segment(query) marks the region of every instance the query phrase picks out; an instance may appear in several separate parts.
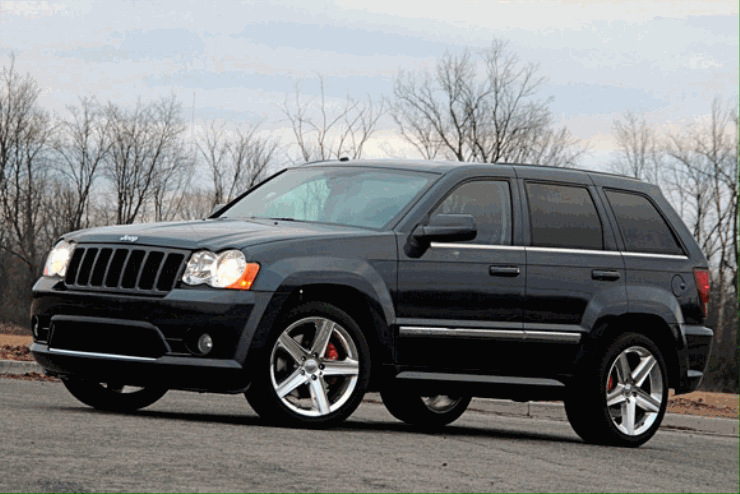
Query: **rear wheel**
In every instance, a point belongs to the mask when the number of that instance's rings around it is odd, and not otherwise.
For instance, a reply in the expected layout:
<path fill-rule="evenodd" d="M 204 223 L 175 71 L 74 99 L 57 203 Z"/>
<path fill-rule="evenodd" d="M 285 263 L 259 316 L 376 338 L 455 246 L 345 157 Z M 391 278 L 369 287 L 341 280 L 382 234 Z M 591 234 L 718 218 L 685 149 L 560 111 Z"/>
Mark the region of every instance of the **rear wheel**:
<path fill-rule="evenodd" d="M 119 383 L 102 383 L 65 377 L 62 382 L 69 392 L 76 398 L 83 403 L 99 410 L 122 412 L 129 412 L 144 408 L 154 403 L 164 396 L 168 389 L 160 388 L 127 386 Z"/>
<path fill-rule="evenodd" d="M 346 419 L 360 404 L 369 383 L 370 359 L 368 345 L 360 328 L 350 316 L 335 306 L 321 302 L 310 302 L 291 311 L 285 319 L 285 323 L 272 335 L 264 352 L 258 359 L 252 384 L 246 395 L 251 406 L 261 417 L 281 423 L 296 425 L 334 425 Z"/>
<path fill-rule="evenodd" d="M 427 396 L 415 393 L 407 387 L 390 386 L 381 391 L 381 396 L 386 407 L 391 414 L 398 419 L 411 425 L 431 428 L 444 426 L 456 420 L 465 412 L 471 400 L 471 396 L 467 395 L 450 396 L 446 395 L 435 395 Z"/>
<path fill-rule="evenodd" d="M 579 375 L 569 388 L 565 404 L 567 416 L 574 429 L 585 442 L 628 447 L 641 446 L 657 432 L 665 413 L 668 395 L 666 366 L 660 350 L 652 340 L 641 334 L 628 333 L 620 336 L 603 350 L 592 355 L 579 369 Z"/>

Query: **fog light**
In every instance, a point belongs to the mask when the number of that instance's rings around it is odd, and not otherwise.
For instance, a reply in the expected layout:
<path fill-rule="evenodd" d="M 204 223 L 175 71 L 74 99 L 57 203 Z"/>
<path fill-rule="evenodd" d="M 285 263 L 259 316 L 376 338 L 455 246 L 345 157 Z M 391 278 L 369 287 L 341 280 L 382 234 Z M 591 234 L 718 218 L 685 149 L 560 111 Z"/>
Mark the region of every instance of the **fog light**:
<path fill-rule="evenodd" d="M 197 344 L 198 351 L 203 355 L 208 354 L 212 350 L 213 346 L 213 341 L 211 336 L 205 333 L 199 337 Z"/>
<path fill-rule="evenodd" d="M 32 331 L 33 335 L 37 340 L 39 337 L 39 326 L 40 328 L 38 317 L 34 316 L 33 315 L 32 322 Z"/>

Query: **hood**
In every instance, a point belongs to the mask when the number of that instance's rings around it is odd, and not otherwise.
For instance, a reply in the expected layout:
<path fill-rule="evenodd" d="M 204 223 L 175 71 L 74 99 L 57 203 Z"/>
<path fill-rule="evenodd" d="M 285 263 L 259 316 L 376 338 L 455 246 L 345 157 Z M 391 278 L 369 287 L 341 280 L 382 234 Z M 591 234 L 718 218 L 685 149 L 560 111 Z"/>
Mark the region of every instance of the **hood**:
<path fill-rule="evenodd" d="M 69 233 L 63 236 L 64 240 L 82 243 L 109 243 L 154 246 L 194 250 L 203 249 L 218 251 L 229 248 L 241 249 L 252 245 L 281 240 L 325 236 L 350 236 L 368 234 L 368 230 L 344 226 L 284 221 L 280 220 L 207 219 L 193 221 L 123 225 L 96 228 Z"/>

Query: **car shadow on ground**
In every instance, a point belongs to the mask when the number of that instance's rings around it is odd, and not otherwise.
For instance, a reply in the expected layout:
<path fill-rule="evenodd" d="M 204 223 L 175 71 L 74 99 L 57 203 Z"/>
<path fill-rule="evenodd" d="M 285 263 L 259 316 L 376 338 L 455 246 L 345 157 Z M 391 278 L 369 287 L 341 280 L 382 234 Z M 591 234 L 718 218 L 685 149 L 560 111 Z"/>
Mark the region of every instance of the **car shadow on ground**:
<path fill-rule="evenodd" d="M 292 427 L 274 423 L 252 414 L 248 415 L 216 413 L 163 411 L 155 410 L 141 410 L 129 413 L 102 411 L 82 406 L 44 406 L 45 409 L 95 415 L 126 416 L 152 419 L 177 420 L 189 422 L 214 423 L 271 428 L 322 431 L 336 433 L 346 433 L 364 431 L 373 431 L 381 433 L 404 434 L 417 434 L 429 436 L 453 436 L 458 437 L 511 439 L 585 444 L 577 438 L 561 435 L 527 431 L 516 431 L 497 429 L 493 420 L 494 427 L 475 427 L 453 424 L 437 429 L 426 429 L 397 422 L 357 419 L 351 417 L 339 426 L 329 428 L 315 427 Z"/>

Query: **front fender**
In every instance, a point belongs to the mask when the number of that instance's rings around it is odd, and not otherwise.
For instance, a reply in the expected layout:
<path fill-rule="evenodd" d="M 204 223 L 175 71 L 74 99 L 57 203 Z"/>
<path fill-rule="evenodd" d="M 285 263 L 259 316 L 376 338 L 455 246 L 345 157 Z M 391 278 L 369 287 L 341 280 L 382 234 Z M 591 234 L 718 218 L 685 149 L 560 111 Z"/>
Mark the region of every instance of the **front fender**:
<path fill-rule="evenodd" d="M 279 261 L 270 266 L 262 273 L 261 288 L 266 290 L 284 293 L 289 293 L 302 285 L 323 284 L 332 284 L 354 288 L 376 302 L 381 310 L 386 324 L 390 327 L 395 321 L 395 314 L 392 297 L 386 280 L 395 280 L 395 262 L 389 261 L 378 261 L 375 267 L 367 261 L 359 259 L 346 259 L 331 257 L 312 257 L 289 258 Z"/>

